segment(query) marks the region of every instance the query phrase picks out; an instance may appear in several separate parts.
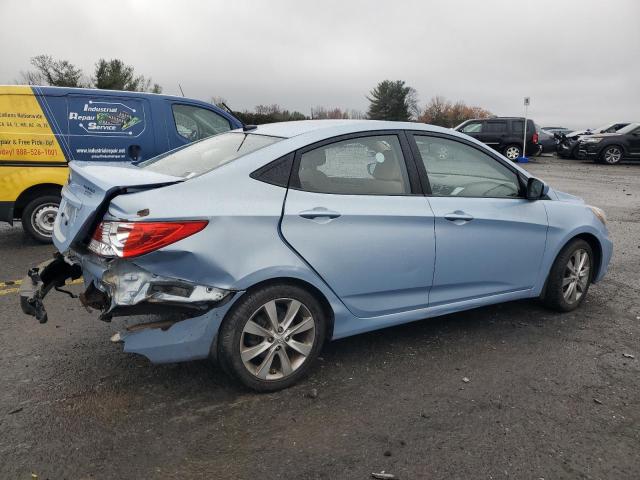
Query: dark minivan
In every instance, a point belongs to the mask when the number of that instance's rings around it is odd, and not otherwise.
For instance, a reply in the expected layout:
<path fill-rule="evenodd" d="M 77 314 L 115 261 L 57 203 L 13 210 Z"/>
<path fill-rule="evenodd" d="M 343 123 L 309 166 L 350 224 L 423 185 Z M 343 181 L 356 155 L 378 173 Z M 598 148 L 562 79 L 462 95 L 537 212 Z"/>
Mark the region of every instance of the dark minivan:
<path fill-rule="evenodd" d="M 482 142 L 498 151 L 510 160 L 514 161 L 523 154 L 523 148 L 524 133 L 523 129 L 524 121 L 524 117 L 496 117 L 487 119 L 474 119 L 468 120 L 457 126 L 454 130 L 464 133 Z M 538 134 L 533 120 L 527 118 L 527 138 L 526 149 L 524 153 L 532 155 L 537 154 L 540 149 L 538 142 Z"/>

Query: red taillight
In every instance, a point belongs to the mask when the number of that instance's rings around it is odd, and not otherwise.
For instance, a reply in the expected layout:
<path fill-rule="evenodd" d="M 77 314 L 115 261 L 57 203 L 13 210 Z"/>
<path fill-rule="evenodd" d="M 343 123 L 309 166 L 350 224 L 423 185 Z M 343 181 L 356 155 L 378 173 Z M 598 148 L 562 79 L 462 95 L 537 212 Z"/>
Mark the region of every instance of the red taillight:
<path fill-rule="evenodd" d="M 533 143 L 536 143 L 537 145 L 539 138 L 539 136 L 537 132 L 534 132 L 533 137 Z"/>
<path fill-rule="evenodd" d="M 200 231 L 207 225 L 208 221 L 160 222 L 131 222 L 103 221 L 97 228 L 89 245 L 90 250 L 102 256 L 112 257 L 116 256 L 125 258 L 139 256 L 156 250 L 183 239 Z"/>

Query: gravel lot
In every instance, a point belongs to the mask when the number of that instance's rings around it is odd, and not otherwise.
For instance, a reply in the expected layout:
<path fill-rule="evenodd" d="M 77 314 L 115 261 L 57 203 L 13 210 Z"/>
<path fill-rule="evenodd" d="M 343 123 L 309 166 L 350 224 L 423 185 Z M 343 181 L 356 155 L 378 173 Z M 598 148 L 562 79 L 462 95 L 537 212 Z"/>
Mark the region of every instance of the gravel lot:
<path fill-rule="evenodd" d="M 478 478 L 556 479 L 561 478 L 638 479 L 640 467 L 640 164 L 606 166 L 542 157 L 526 167 L 558 189 L 579 195 L 606 210 L 616 249 L 607 278 L 590 290 L 586 303 L 577 311 L 562 315 L 544 310 L 536 301 L 522 301 L 470 311 L 341 340 L 328 345 L 311 376 L 296 387 L 274 394 L 258 395 L 242 390 L 208 362 L 155 366 L 109 342 L 119 323 L 103 324 L 74 300 L 54 292 L 48 299 L 49 323 L 42 325 L 22 314 L 12 285 L 0 285 L 0 313 L 4 324 L 0 338 L 0 479 L 29 479 L 32 471 L 42 479 L 133 478 L 272 479 L 366 479 L 383 469 L 401 479 Z M 0 283 L 22 278 L 28 267 L 49 257 L 54 247 L 36 245 L 24 236 L 19 227 L 0 227 Z"/>

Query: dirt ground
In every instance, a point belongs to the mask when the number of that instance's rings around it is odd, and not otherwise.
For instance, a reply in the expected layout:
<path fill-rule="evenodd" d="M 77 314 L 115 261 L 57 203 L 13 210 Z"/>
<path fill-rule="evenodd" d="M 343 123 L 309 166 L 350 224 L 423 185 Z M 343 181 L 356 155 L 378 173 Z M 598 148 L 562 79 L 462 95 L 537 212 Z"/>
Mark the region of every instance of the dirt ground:
<path fill-rule="evenodd" d="M 165 478 L 174 479 L 368 479 L 372 472 L 386 471 L 401 479 L 562 479 L 638 479 L 640 470 L 640 164 L 607 166 L 543 157 L 525 167 L 560 190 L 576 194 L 607 211 L 615 252 L 608 276 L 590 290 L 586 303 L 574 313 L 558 314 L 546 310 L 534 301 L 521 301 L 479 309 L 341 340 L 328 344 L 312 374 L 298 386 L 274 394 L 258 395 L 241 389 L 207 361 L 155 366 L 145 359 L 121 352 L 121 347 L 108 341 L 120 323 L 104 324 L 69 297 L 54 292 L 48 299 L 49 323 L 42 325 L 21 313 L 15 288 L 6 282 L 22 278 L 29 266 L 50 257 L 54 247 L 37 245 L 25 237 L 19 227 L 0 227 L 0 388 L 0 479 L 30 479 L 33 472 L 41 479 Z"/>

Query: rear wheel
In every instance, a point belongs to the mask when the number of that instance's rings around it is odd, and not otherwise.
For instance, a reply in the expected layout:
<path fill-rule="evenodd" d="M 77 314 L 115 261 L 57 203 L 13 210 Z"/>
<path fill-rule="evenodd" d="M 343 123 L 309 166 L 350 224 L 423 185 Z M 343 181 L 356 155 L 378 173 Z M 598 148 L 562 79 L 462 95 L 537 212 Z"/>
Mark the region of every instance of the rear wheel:
<path fill-rule="evenodd" d="M 622 148 L 616 145 L 612 145 L 607 147 L 601 152 L 600 157 L 601 162 L 606 164 L 613 165 L 619 163 L 623 157 L 623 153 Z"/>
<path fill-rule="evenodd" d="M 263 392 L 279 390 L 291 386 L 304 376 L 319 353 L 325 338 L 326 326 L 325 314 L 320 303 L 312 294 L 300 287 L 293 285 L 282 284 L 269 286 L 244 295 L 228 314 L 221 327 L 218 345 L 218 359 L 224 370 L 251 389 Z"/>
<path fill-rule="evenodd" d="M 521 156 L 522 151 L 520 146 L 516 145 L 509 145 L 504 149 L 503 153 L 508 159 L 514 161 L 519 157 Z"/>
<path fill-rule="evenodd" d="M 43 243 L 51 243 L 52 239 L 54 221 L 57 215 L 60 202 L 60 197 L 56 195 L 43 195 L 32 200 L 24 207 L 21 219 L 24 231 L 37 241 Z"/>
<path fill-rule="evenodd" d="M 575 239 L 565 246 L 558 255 L 552 267 L 541 299 L 546 306 L 555 310 L 566 312 L 575 309 L 584 301 L 592 279 L 593 265 L 593 252 L 591 246 L 585 241 L 581 239 Z"/>

